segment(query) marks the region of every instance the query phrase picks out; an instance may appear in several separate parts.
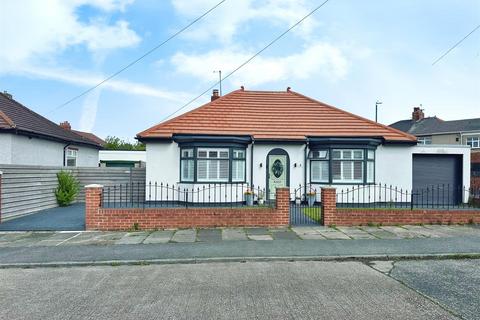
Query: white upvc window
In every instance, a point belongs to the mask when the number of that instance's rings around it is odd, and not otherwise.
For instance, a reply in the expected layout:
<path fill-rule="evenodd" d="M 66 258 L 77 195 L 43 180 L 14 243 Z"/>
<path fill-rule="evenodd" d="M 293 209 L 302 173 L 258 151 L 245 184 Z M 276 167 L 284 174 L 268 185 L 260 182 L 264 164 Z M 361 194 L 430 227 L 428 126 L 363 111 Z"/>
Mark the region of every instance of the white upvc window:
<path fill-rule="evenodd" d="M 190 149 L 182 149 L 181 152 L 181 181 L 189 182 L 193 182 L 194 180 L 194 149 L 192 148 Z"/>
<path fill-rule="evenodd" d="M 232 153 L 232 182 L 241 182 L 245 181 L 245 163 L 246 165 L 245 157 L 246 159 L 245 150 L 243 149 L 234 149 Z"/>
<path fill-rule="evenodd" d="M 432 144 L 432 137 L 430 136 L 424 136 L 420 137 L 417 137 L 417 144 L 420 145 L 428 145 Z"/>
<path fill-rule="evenodd" d="M 66 153 L 66 166 L 69 167 L 75 167 L 77 166 L 78 150 L 76 149 L 71 148 L 67 148 Z"/>
<path fill-rule="evenodd" d="M 225 149 L 221 148 L 217 149 L 211 148 L 199 148 L 197 151 L 197 181 L 202 182 L 229 182 L 229 149 Z"/>
<path fill-rule="evenodd" d="M 309 152 L 310 164 L 310 168 L 311 182 L 318 183 L 325 183 L 323 182 L 329 183 L 329 150 L 314 150 Z"/>
<path fill-rule="evenodd" d="M 468 137 L 466 140 L 466 144 L 470 146 L 473 150 L 474 149 L 480 148 L 480 137 Z"/>
<path fill-rule="evenodd" d="M 335 183 L 362 183 L 364 180 L 364 149 L 334 149 L 332 152 L 332 181 Z"/>

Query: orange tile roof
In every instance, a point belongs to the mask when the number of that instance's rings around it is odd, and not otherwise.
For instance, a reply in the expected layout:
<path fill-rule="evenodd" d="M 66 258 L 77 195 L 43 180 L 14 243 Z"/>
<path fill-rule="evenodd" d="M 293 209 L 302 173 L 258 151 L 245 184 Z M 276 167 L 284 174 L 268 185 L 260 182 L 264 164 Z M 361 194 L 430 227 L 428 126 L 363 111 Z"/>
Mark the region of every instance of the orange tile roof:
<path fill-rule="evenodd" d="M 234 135 L 252 135 L 255 139 L 296 140 L 303 140 L 307 137 L 382 137 L 388 141 L 416 141 L 416 137 L 377 123 L 289 90 L 285 91 L 249 91 L 242 88 L 186 113 L 152 127 L 138 134 L 137 138 L 170 138 L 174 134 Z"/>

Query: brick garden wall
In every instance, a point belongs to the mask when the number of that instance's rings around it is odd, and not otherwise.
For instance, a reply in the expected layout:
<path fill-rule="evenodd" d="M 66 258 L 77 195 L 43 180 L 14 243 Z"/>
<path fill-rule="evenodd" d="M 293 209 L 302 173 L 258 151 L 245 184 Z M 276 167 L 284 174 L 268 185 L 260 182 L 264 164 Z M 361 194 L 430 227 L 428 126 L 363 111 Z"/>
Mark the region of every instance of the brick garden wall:
<path fill-rule="evenodd" d="M 102 190 L 101 186 L 93 185 L 86 187 L 86 230 L 128 230 L 136 226 L 141 230 L 177 228 L 218 227 L 276 227 L 289 226 L 289 189 L 277 189 L 276 204 L 275 208 L 260 208 L 250 207 L 228 208 L 151 208 L 139 209 L 117 208 L 101 208 L 101 196 Z"/>
<path fill-rule="evenodd" d="M 432 209 L 426 210 L 383 209 L 340 209 L 336 208 L 336 190 L 333 188 L 322 188 L 322 219 L 324 225 L 348 226 L 374 224 L 390 225 L 407 224 L 435 224 L 439 223 L 443 224 L 474 223 L 480 223 L 480 210 L 436 210 Z"/>

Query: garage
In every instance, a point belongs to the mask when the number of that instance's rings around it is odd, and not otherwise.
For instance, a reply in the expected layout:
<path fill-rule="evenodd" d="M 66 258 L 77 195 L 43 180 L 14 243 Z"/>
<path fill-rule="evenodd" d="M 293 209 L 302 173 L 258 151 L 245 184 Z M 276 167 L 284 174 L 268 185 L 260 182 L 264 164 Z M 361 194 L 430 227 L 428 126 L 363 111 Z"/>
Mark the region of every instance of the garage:
<path fill-rule="evenodd" d="M 462 155 L 418 154 L 413 154 L 413 191 L 414 195 L 413 200 L 415 205 L 446 204 L 458 204 L 461 199 L 463 185 L 462 176 Z"/>

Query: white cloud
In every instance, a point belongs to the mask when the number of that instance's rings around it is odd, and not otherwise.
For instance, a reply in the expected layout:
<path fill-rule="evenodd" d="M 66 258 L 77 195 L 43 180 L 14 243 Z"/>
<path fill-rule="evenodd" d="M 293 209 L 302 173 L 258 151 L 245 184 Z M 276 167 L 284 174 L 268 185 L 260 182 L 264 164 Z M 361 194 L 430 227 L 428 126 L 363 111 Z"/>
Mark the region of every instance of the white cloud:
<path fill-rule="evenodd" d="M 27 66 L 23 69 L 18 69 L 16 73 L 24 76 L 38 78 L 49 79 L 73 84 L 79 86 L 90 87 L 96 85 L 106 77 L 100 74 L 93 75 L 90 73 L 83 73 L 78 71 L 66 69 L 57 69 Z M 129 81 L 119 80 L 110 80 L 102 85 L 103 88 L 107 88 L 118 92 L 152 97 L 165 99 L 177 102 L 183 102 L 191 97 L 185 93 L 158 89 L 147 85 Z"/>
<path fill-rule="evenodd" d="M 265 0 L 261 1 L 245 0 L 241 1 L 230 1 L 222 4 L 213 11 L 207 17 L 197 24 L 193 30 L 189 30 L 186 34 L 190 39 L 203 40 L 217 38 L 222 42 L 227 43 L 231 42 L 233 37 L 238 34 L 242 34 L 248 24 L 255 20 L 263 23 L 267 22 L 272 25 L 281 26 L 285 28 L 293 24 L 308 13 L 314 7 L 305 0 Z M 218 0 L 171 0 L 175 9 L 180 15 L 190 19 L 198 16 L 219 2 Z M 310 17 L 293 31 L 302 36 L 308 38 L 314 29 L 318 24 L 314 17 Z"/>
<path fill-rule="evenodd" d="M 98 104 L 101 92 L 101 88 L 97 88 L 89 93 L 84 100 L 82 108 L 82 111 L 80 119 L 79 127 L 79 131 L 92 132 L 95 124 L 98 107 Z"/>
<path fill-rule="evenodd" d="M 118 20 L 111 23 L 99 18 L 88 21 L 80 21 L 76 11 L 79 7 L 86 5 L 92 6 L 104 11 L 122 11 L 132 0 L 73 0 L 69 1 L 63 0 L 28 0 L 24 1 L 12 0 L 3 0 L 0 12 L 0 42 L 9 50 L 0 50 L 0 73 L 7 68 L 11 71 L 20 66 L 34 62 L 38 63 L 44 59 L 50 60 L 67 48 L 71 46 L 83 44 L 91 51 L 108 50 L 127 47 L 135 45 L 140 41 L 139 36 L 131 29 L 126 21 Z"/>
<path fill-rule="evenodd" d="M 236 86 L 243 84 L 251 86 L 289 79 L 294 80 L 298 80 L 307 79 L 313 77 L 322 77 L 328 80 L 333 81 L 343 78 L 347 73 L 349 64 L 343 52 L 338 48 L 326 43 L 319 42 L 309 45 L 303 52 L 281 57 L 257 57 L 244 67 L 234 74 L 230 80 Z M 239 64 L 243 62 L 253 55 L 253 52 L 237 51 L 230 49 L 216 50 L 203 54 L 193 54 L 177 53 L 172 59 L 172 63 L 178 72 L 193 76 L 206 81 L 211 81 L 216 80 L 218 76 L 211 71 L 215 69 L 221 69 L 224 76 L 236 68 Z"/>

